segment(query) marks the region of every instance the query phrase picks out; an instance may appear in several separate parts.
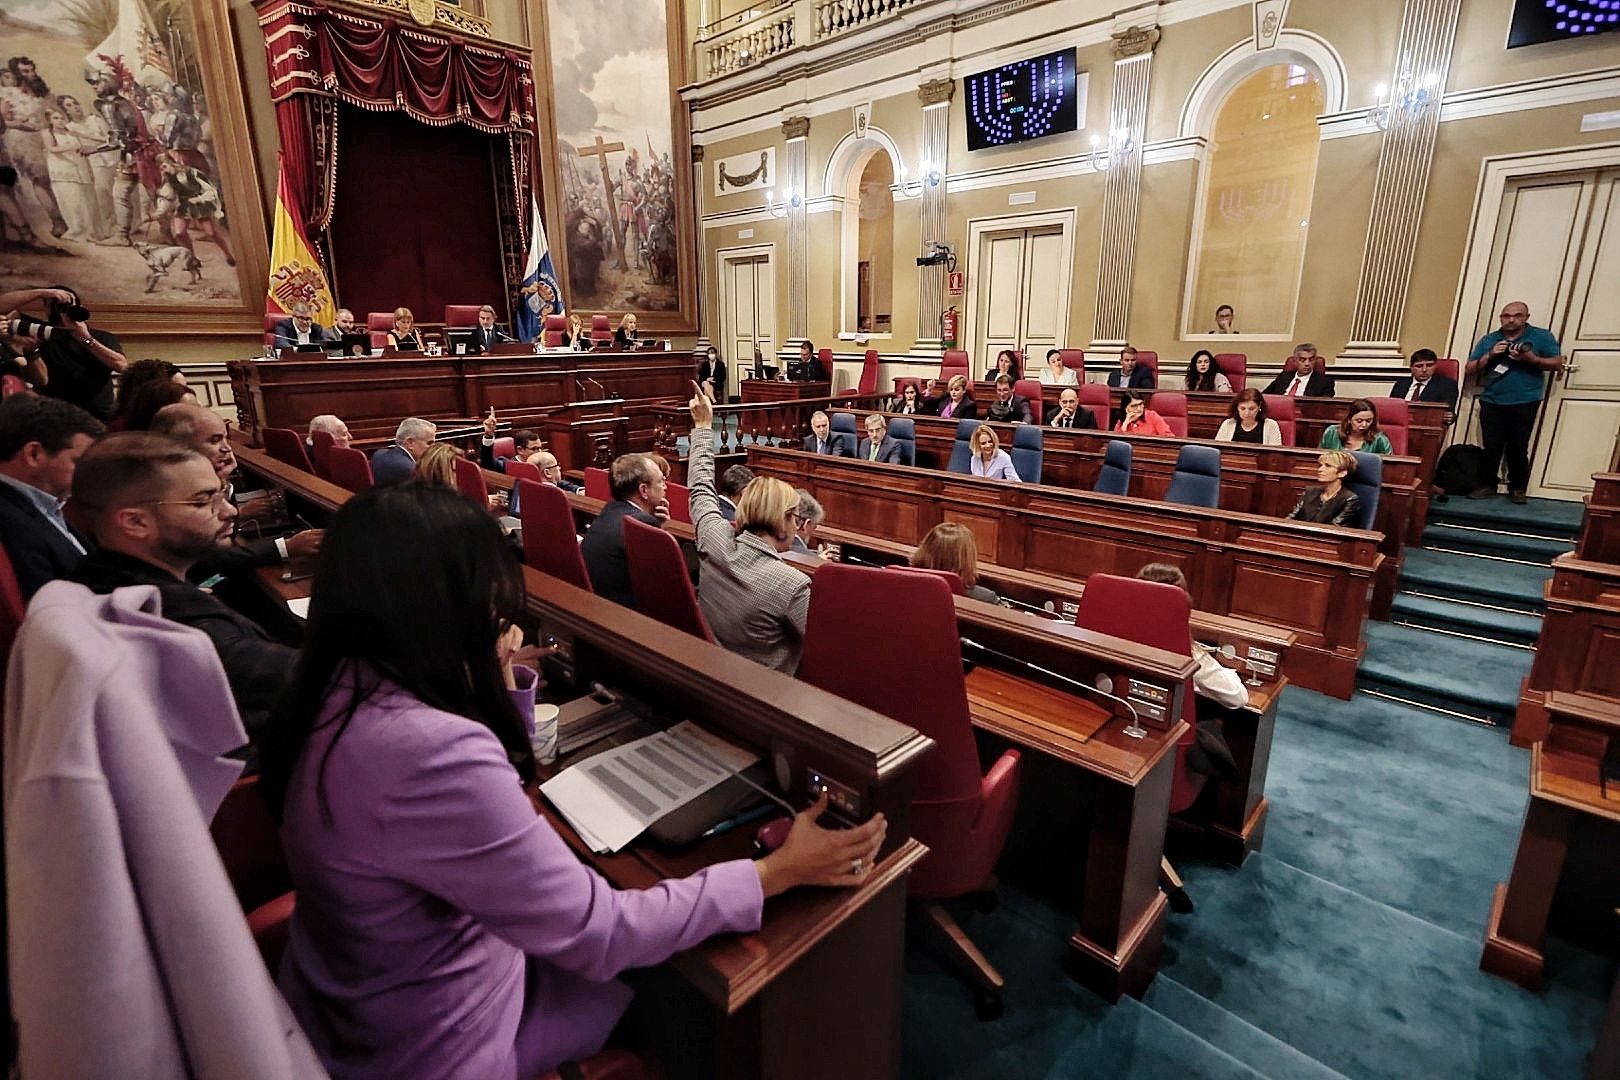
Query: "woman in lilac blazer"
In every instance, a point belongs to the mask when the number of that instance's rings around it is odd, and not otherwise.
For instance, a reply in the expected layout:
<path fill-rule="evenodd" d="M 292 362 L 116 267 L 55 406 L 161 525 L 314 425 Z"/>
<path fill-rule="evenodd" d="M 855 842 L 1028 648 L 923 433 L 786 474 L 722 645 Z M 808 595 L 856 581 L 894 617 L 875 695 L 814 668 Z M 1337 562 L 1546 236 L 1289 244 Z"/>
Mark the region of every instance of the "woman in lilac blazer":
<path fill-rule="evenodd" d="M 1000 448 L 999 439 L 995 431 L 987 424 L 983 424 L 974 430 L 971 443 L 974 452 L 970 455 L 970 471 L 972 475 L 1020 482 L 1019 477 L 1008 453 Z"/>
<path fill-rule="evenodd" d="M 334 1078 L 526 1078 L 602 1048 L 633 994 L 616 976 L 625 969 L 654 965 L 716 933 L 754 931 L 760 924 L 763 899 L 798 884 L 855 884 L 872 864 L 884 832 L 881 818 L 840 834 L 817 828 L 807 809 L 777 852 L 758 862 L 731 861 L 640 891 L 619 891 L 579 860 L 524 794 L 534 763 L 523 716 L 532 716 L 537 675 L 512 661 L 522 635 L 508 628 L 523 611 L 521 578 L 492 518 L 456 492 L 412 484 L 374 489 L 347 502 L 325 535 L 305 647 L 262 745 L 263 775 L 299 896 L 279 982 L 301 1024 Z M 409 574 L 375 555 L 378 537 L 410 537 L 414 552 Z"/>

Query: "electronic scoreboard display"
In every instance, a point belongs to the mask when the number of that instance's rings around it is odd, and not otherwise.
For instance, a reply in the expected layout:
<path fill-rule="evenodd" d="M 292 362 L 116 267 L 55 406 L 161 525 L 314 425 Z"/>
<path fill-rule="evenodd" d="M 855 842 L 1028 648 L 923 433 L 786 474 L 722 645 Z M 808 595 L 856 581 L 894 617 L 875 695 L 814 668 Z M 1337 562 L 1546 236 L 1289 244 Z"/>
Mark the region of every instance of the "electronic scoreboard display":
<path fill-rule="evenodd" d="M 964 78 L 966 130 L 969 151 L 1014 144 L 1076 130 L 1078 126 L 1077 86 L 1074 48 L 1016 62 Z"/>

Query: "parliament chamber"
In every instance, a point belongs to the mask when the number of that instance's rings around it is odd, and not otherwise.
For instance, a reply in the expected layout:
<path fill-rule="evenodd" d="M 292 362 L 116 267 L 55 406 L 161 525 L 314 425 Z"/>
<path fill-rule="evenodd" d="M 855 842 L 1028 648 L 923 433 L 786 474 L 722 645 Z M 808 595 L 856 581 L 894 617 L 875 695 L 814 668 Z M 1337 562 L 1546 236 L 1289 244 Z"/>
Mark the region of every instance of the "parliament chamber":
<path fill-rule="evenodd" d="M 5 1066 L 19 1076 L 694 1078 L 1620 1077 L 1620 152 L 1620 5 L 1574 0 L 1026 0 L 625 0 L 572 7 L 547 0 L 130 0 L 0 10 L 0 605 L 4 673 Z"/>

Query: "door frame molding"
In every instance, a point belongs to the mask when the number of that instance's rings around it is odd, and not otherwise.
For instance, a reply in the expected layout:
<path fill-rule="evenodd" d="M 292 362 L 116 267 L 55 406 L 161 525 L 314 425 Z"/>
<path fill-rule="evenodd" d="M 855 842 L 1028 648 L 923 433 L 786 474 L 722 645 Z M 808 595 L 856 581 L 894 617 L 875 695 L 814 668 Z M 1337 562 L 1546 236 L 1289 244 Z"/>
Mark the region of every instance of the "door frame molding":
<path fill-rule="evenodd" d="M 720 329 L 721 341 L 729 348 L 737 336 L 729 323 L 732 311 L 731 302 L 731 289 L 725 264 L 738 261 L 748 261 L 762 256 L 770 268 L 774 327 L 776 305 L 775 250 L 777 245 L 774 241 L 733 247 L 718 248 L 714 250 L 720 301 Z M 728 360 L 736 371 L 741 371 L 734 357 Z M 772 336 L 773 347 L 781 343 Z"/>
<path fill-rule="evenodd" d="M 1075 255 L 1074 251 L 1077 208 L 1071 205 L 1050 210 L 975 218 L 967 220 L 967 259 L 966 278 L 968 285 L 964 290 L 964 302 L 971 294 L 972 302 L 965 304 L 959 348 L 965 347 L 972 357 L 978 329 L 976 325 L 979 295 L 979 254 L 984 233 L 1020 231 L 1056 225 L 1060 228 L 1062 265 L 1068 272 L 1058 275 L 1063 297 L 1059 307 L 1061 321 L 1059 339 L 1067 340 L 1071 310 Z"/>
<path fill-rule="evenodd" d="M 1489 273 L 1492 250 L 1501 215 L 1502 200 L 1509 182 L 1540 176 L 1620 166 L 1620 141 L 1602 144 L 1574 146 L 1530 153 L 1491 156 L 1483 159 L 1447 342 L 1450 356 L 1464 362 L 1475 341 L 1474 313 L 1479 312 Z"/>

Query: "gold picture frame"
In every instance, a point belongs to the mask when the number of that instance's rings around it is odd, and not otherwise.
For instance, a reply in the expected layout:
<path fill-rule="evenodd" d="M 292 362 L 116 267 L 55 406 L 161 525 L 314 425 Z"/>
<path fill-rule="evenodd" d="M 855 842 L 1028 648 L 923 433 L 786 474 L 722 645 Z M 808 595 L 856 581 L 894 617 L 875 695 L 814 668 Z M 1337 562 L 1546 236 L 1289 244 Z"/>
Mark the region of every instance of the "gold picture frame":
<path fill-rule="evenodd" d="M 149 250 L 76 238 L 71 245 L 52 235 L 51 210 L 36 191 L 63 181 L 36 185 L 25 172 L 15 190 L 25 215 L 32 214 L 36 243 L 24 249 L 18 246 L 18 230 L 9 221 L 4 271 L 0 278 L 5 287 L 66 283 L 79 291 L 99 327 L 132 335 L 212 335 L 261 332 L 269 261 L 265 206 L 244 99 L 240 64 L 226 0 L 191 0 L 161 8 L 190 16 L 190 49 L 171 49 L 184 24 L 166 24 L 151 31 L 150 43 L 172 67 L 171 86 L 201 87 L 203 102 L 189 101 L 204 136 L 187 151 L 210 164 L 205 174 L 217 191 L 233 266 L 227 262 L 226 250 L 200 230 L 189 237 L 192 257 L 175 250 L 174 230 L 157 211 L 143 215 L 143 226 L 129 230 Z M 38 26 L 11 18 L 6 24 L 6 48 L 0 51 L 0 69 L 13 57 L 30 56 L 40 77 L 50 74 L 46 111 L 69 112 L 62 96 L 77 98 L 80 109 L 98 115 L 96 90 L 71 66 L 75 57 L 95 52 L 83 34 L 94 37 L 100 30 L 82 27 L 77 38 L 60 28 Z M 117 173 L 117 165 L 103 165 L 94 185 L 65 183 L 81 221 L 78 235 L 89 238 L 91 228 L 115 240 L 119 234 L 102 188 L 105 172 Z M 176 52 L 192 67 L 181 77 Z M 148 193 L 146 207 L 162 205 Z M 94 150 L 90 140 L 80 140 L 85 150 Z M 102 160 L 117 156 L 104 150 Z"/>
<path fill-rule="evenodd" d="M 678 91 L 685 75 L 684 17 L 679 0 L 626 0 L 663 16 L 668 110 L 669 176 L 657 178 L 671 189 L 667 227 L 674 244 L 668 282 L 661 284 L 663 246 L 657 220 L 644 227 L 635 215 L 644 207 L 658 207 L 657 198 L 648 197 L 628 213 L 620 201 L 604 198 L 595 211 L 585 210 L 603 238 L 601 261 L 616 284 L 610 289 L 602 285 L 602 267 L 597 267 L 597 289 L 585 288 L 582 271 L 591 263 L 571 257 L 571 252 L 584 247 L 569 230 L 571 219 L 578 223 L 580 207 L 570 203 L 585 183 L 604 193 L 617 187 L 600 179 L 600 171 L 617 166 L 621 183 L 626 179 L 627 162 L 640 154 L 643 132 L 602 143 L 596 133 L 598 150 L 583 155 L 597 178 L 579 168 L 574 142 L 560 142 L 557 102 L 559 89 L 589 97 L 588 88 L 575 83 L 558 88 L 551 18 L 547 0 L 529 0 L 530 39 L 539 92 L 537 98 L 543 167 L 541 181 L 547 237 L 567 309 L 583 313 L 635 314 L 643 334 L 696 334 L 698 264 L 688 110 Z M 587 33 L 574 35 L 573 40 L 594 41 L 608 35 L 622 39 L 621 27 L 601 25 L 598 11 L 589 4 L 560 8 L 558 18 L 585 20 Z M 616 82 L 602 97 L 616 111 L 640 97 Z M 647 178 L 653 162 L 663 171 L 663 159 L 656 146 L 647 145 L 647 158 L 628 179 Z M 611 143 L 620 143 L 622 157 L 608 165 Z M 637 297 L 657 297 L 661 303 L 638 307 Z M 630 239 L 632 227 L 647 234 L 638 242 Z M 618 238 L 621 229 L 628 240 L 621 248 Z M 629 221 L 612 220 L 629 213 Z"/>

